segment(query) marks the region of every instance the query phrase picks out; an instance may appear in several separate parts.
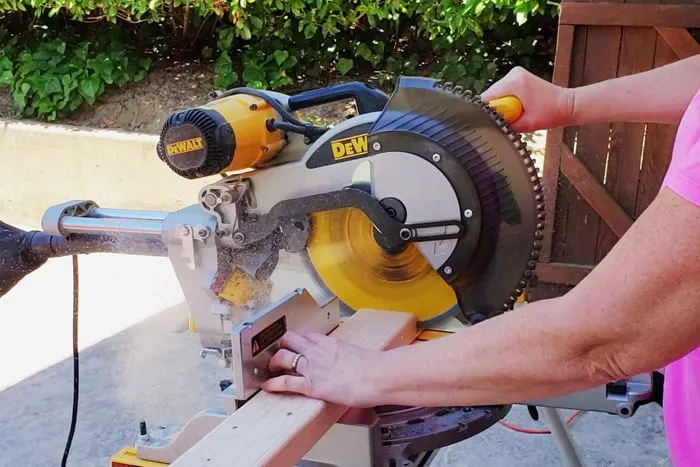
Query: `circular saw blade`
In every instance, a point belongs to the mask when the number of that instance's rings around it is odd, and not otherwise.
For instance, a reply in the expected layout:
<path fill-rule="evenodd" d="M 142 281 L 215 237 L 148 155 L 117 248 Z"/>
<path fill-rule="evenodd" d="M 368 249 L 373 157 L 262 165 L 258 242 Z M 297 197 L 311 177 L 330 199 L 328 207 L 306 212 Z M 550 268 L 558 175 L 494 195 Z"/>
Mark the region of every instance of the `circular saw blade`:
<path fill-rule="evenodd" d="M 427 321 L 456 306 L 457 300 L 454 290 L 443 280 L 416 246 L 412 244 L 397 254 L 390 254 L 378 245 L 374 237 L 374 226 L 360 209 L 346 208 L 316 213 L 311 216 L 311 231 L 307 246 L 311 262 L 328 289 L 352 309 L 369 308 L 384 310 L 409 312 L 415 315 L 419 321 Z"/>

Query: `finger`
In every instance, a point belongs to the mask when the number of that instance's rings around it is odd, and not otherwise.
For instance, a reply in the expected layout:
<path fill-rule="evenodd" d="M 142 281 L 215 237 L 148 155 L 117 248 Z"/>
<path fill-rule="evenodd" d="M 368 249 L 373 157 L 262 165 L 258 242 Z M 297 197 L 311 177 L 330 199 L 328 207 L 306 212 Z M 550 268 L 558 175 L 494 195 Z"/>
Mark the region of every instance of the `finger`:
<path fill-rule="evenodd" d="M 277 377 L 271 378 L 262 384 L 262 389 L 268 392 L 285 392 L 301 394 L 306 396 L 310 396 L 310 389 L 308 380 L 306 378 L 299 376 L 283 375 Z"/>
<path fill-rule="evenodd" d="M 480 94 L 481 99 L 486 102 L 499 98 L 514 95 L 516 95 L 515 85 L 517 73 L 520 72 L 516 69 L 512 69 L 502 78 L 493 84 L 483 92 Z"/>
<path fill-rule="evenodd" d="M 505 96 L 514 95 L 508 83 L 503 82 L 499 81 L 500 82 L 495 83 L 481 94 L 480 97 L 484 102 L 488 102 Z"/>
<path fill-rule="evenodd" d="M 282 338 L 279 345 L 283 348 L 286 348 L 296 353 L 303 353 L 310 348 L 313 344 L 311 341 L 304 337 L 293 332 L 289 331 Z"/>
<path fill-rule="evenodd" d="M 292 369 L 294 359 L 297 354 L 289 350 L 285 349 L 279 349 L 273 356 L 270 360 L 268 367 L 271 372 L 291 371 Z"/>
<path fill-rule="evenodd" d="M 332 338 L 324 334 L 315 332 L 312 332 L 304 334 L 305 339 L 306 338 L 310 341 L 315 344 L 322 344 L 331 340 L 332 340 Z"/>

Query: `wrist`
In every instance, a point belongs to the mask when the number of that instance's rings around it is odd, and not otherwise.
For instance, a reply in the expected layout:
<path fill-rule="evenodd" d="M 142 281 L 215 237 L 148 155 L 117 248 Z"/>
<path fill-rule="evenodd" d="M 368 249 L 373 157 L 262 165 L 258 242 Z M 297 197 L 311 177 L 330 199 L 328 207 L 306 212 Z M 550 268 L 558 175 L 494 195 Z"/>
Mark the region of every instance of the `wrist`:
<path fill-rule="evenodd" d="M 558 106 L 561 110 L 560 122 L 559 126 L 563 127 L 566 126 L 572 126 L 577 124 L 579 119 L 578 110 L 576 106 L 578 100 L 579 88 L 561 88 L 561 92 L 559 98 Z"/>
<path fill-rule="evenodd" d="M 400 377 L 400 372 L 397 374 L 393 371 L 395 367 L 390 361 L 392 358 L 392 351 L 379 351 L 374 353 L 366 364 L 362 375 L 363 379 L 362 385 L 366 385 L 366 401 L 368 405 L 376 406 L 388 404 L 392 394 L 395 390 L 397 382 L 396 379 Z"/>

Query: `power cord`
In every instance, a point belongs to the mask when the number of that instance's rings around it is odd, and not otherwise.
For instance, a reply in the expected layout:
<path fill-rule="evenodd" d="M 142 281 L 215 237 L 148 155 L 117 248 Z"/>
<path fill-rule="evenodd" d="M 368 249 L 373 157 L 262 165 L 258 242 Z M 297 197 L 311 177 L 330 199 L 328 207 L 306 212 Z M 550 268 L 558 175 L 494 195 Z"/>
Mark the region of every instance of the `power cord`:
<path fill-rule="evenodd" d="M 74 374 L 73 381 L 74 385 L 73 390 L 73 400 L 71 422 L 68 438 L 64 450 L 61 467 L 66 467 L 67 460 L 71 447 L 75 431 L 77 418 L 79 390 L 79 363 L 78 340 L 78 318 L 79 288 L 78 281 L 79 277 L 78 270 L 78 259 L 77 255 L 72 255 L 73 277 L 73 368 Z"/>

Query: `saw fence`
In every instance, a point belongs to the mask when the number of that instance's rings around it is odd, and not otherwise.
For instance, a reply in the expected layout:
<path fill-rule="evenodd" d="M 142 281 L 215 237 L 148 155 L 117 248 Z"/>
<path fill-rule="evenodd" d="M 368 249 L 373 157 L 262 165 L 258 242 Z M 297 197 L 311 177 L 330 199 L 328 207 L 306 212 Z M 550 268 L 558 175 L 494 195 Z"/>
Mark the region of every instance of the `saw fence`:
<path fill-rule="evenodd" d="M 594 266 L 600 262 L 634 221 L 646 208 L 657 194 L 670 161 L 677 126 L 622 122 L 560 129 L 548 132 L 543 171 L 546 204 L 547 226 L 538 274 L 540 284 L 530 293 L 533 300 L 561 295 L 583 279 Z M 696 0 L 651 1 L 647 0 L 610 0 L 606 1 L 562 0 L 553 81 L 558 85 L 574 87 L 645 71 L 700 53 L 700 2 Z"/>

